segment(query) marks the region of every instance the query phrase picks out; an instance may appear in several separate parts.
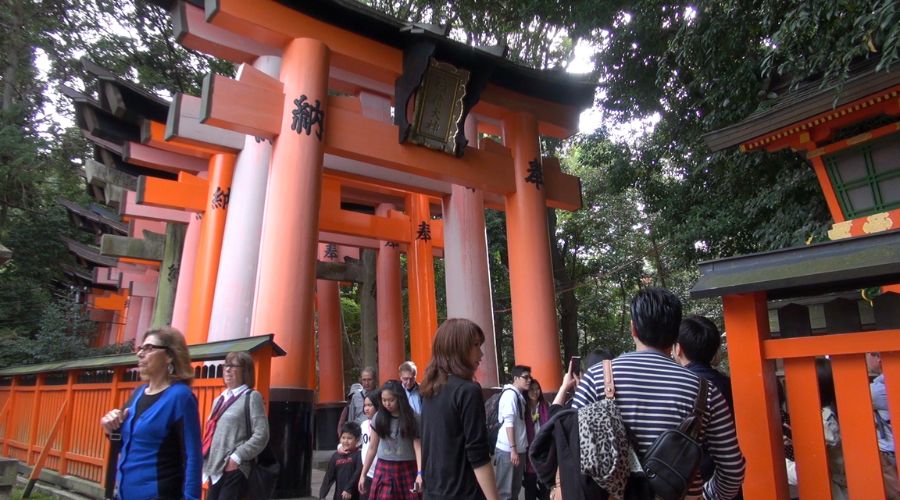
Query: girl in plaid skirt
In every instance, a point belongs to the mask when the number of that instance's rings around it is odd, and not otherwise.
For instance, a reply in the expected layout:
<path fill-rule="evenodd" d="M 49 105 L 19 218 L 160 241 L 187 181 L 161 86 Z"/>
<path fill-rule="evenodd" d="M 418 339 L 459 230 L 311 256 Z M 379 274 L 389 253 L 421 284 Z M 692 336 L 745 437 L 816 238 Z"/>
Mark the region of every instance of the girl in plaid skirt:
<path fill-rule="evenodd" d="M 359 489 L 362 494 L 367 491 L 365 478 L 372 463 L 377 456 L 377 462 L 368 497 L 371 500 L 418 500 L 422 489 L 421 452 L 418 417 L 411 408 L 404 389 L 398 380 L 390 380 L 384 385 L 381 395 L 382 408 L 376 414 L 370 432 L 370 441 L 360 477 Z"/>

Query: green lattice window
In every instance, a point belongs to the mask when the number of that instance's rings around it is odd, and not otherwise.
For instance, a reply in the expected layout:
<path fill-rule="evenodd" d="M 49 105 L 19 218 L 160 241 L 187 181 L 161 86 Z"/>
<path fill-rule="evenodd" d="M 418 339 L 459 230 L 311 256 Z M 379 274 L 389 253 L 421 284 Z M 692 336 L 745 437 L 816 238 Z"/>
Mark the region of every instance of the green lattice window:
<path fill-rule="evenodd" d="M 864 144 L 857 147 L 826 156 L 824 160 L 839 203 L 846 218 L 851 219 L 885 211 L 900 208 L 900 134 L 893 134 L 879 140 Z"/>

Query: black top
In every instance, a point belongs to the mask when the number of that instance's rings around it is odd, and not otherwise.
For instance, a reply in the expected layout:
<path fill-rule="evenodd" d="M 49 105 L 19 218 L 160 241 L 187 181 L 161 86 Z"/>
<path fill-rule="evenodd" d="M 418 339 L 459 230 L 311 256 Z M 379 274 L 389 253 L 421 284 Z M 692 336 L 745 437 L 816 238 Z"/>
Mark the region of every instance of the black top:
<path fill-rule="evenodd" d="M 155 394 L 149 395 L 145 393 L 142 394 L 137 401 L 135 408 L 135 413 L 134 418 L 135 422 L 145 410 L 151 406 L 158 400 L 160 399 L 164 391 Z"/>
<path fill-rule="evenodd" d="M 476 383 L 450 375 L 447 382 L 436 396 L 422 399 L 422 450 L 424 499 L 463 499 L 480 500 L 485 498 L 472 470 L 490 462 L 484 402 L 480 386 Z"/>
<path fill-rule="evenodd" d="M 691 362 L 684 367 L 715 385 L 724 398 L 729 407 L 733 412 L 734 406 L 730 378 L 715 369 L 711 365 L 695 362 Z"/>
<path fill-rule="evenodd" d="M 360 450 L 358 449 L 350 453 L 343 453 L 339 451 L 335 451 L 330 461 L 319 492 L 319 498 L 325 499 L 328 492 L 331 487 L 332 483 L 336 483 L 334 492 L 332 498 L 335 500 L 340 500 L 344 491 L 350 493 L 352 500 L 359 499 L 358 482 L 360 477 L 362 466 L 362 459 Z"/>
<path fill-rule="evenodd" d="M 730 378 L 726 376 L 711 366 L 707 364 L 696 362 L 691 362 L 684 367 L 700 377 L 704 378 L 717 387 L 732 412 L 734 411 L 733 400 Z M 715 466 L 708 452 L 704 452 L 700 465 L 701 476 L 704 481 L 709 480 L 712 476 L 715 469 Z M 736 498 L 741 498 L 740 495 Z"/>

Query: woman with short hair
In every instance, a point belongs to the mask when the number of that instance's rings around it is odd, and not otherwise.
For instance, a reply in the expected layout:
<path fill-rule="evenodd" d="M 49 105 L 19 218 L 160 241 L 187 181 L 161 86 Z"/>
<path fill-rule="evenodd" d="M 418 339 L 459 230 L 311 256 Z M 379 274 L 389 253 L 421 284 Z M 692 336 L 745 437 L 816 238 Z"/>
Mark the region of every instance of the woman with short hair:
<path fill-rule="evenodd" d="M 448 499 L 494 500 L 499 498 L 490 457 L 490 446 L 488 442 L 484 402 L 480 385 L 473 380 L 476 370 L 482 358 L 481 346 L 486 338 L 478 325 L 468 319 L 448 319 L 437 329 L 432 348 L 432 359 L 425 371 L 421 385 L 422 403 L 422 466 L 425 499 Z"/>
<path fill-rule="evenodd" d="M 203 435 L 203 482 L 209 481 L 207 500 L 241 499 L 245 495 L 252 462 L 263 450 L 268 443 L 269 435 L 268 421 L 264 402 L 260 393 L 253 390 L 255 381 L 253 358 L 247 352 L 230 352 L 226 357 L 223 367 L 223 381 L 226 389 L 214 401 Z"/>
<path fill-rule="evenodd" d="M 101 418 L 101 426 L 108 435 L 119 432 L 121 436 L 121 448 L 117 465 L 115 499 L 148 500 L 160 498 L 178 498 L 199 500 L 201 495 L 201 471 L 202 463 L 198 406 L 196 398 L 189 387 L 193 377 L 188 350 L 182 335 L 178 330 L 169 327 L 146 331 L 143 342 L 136 350 L 140 377 L 145 383 L 139 386 L 121 409 L 113 409 Z"/>

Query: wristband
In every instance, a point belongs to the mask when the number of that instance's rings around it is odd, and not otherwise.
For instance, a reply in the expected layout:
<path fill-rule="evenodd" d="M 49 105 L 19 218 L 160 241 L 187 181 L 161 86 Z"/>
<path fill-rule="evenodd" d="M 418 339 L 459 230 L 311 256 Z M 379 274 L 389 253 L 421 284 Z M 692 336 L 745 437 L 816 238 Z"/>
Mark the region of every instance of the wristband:
<path fill-rule="evenodd" d="M 423 475 L 423 471 L 419 470 L 418 470 L 416 474 L 418 475 L 416 476 L 421 476 Z"/>

